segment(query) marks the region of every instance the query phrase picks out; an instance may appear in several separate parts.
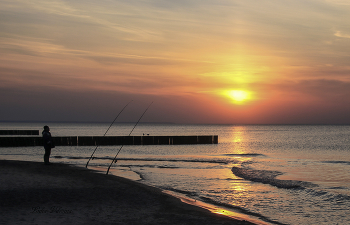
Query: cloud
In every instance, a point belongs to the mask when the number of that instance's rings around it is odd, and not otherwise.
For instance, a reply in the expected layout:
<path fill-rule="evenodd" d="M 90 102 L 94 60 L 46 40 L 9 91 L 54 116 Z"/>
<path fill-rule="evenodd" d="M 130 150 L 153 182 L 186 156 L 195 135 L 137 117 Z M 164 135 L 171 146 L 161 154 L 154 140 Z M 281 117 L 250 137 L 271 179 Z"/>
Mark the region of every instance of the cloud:
<path fill-rule="evenodd" d="M 69 55 L 79 55 L 86 54 L 86 51 L 81 51 L 72 49 L 68 49 L 63 46 L 52 43 L 51 44 L 52 40 L 44 38 L 34 38 L 23 36 L 15 35 L 12 37 L 0 37 L 0 48 L 5 49 L 11 52 L 15 52 L 24 54 L 40 56 L 45 56 L 50 55 L 51 58 L 54 55 L 60 54 Z"/>
<path fill-rule="evenodd" d="M 28 12 L 28 10 L 50 14 L 53 14 L 62 16 L 85 17 L 82 13 L 83 11 L 77 9 L 72 7 L 64 1 L 58 0 L 34 0 L 30 1 L 20 0 L 3 0 L 0 5 L 2 6 L 0 10 L 4 11 L 24 12 L 24 11 Z"/>
<path fill-rule="evenodd" d="M 350 34 L 340 31 L 336 31 L 336 33 L 334 34 L 336 37 L 345 38 L 350 38 Z"/>
<path fill-rule="evenodd" d="M 265 90 L 269 90 L 273 93 L 278 93 L 279 98 L 302 103 L 319 103 L 323 102 L 327 105 L 332 104 L 336 104 L 340 102 L 347 102 L 349 98 L 345 97 L 350 95 L 350 82 L 331 79 L 307 79 L 309 80 L 289 81 L 285 81 L 274 84 L 265 84 Z M 261 87 L 262 85 L 258 85 Z"/>
<path fill-rule="evenodd" d="M 325 0 L 328 2 L 333 3 L 331 4 L 342 5 L 350 5 L 350 2 L 347 0 Z"/>
<path fill-rule="evenodd" d="M 347 98 L 345 97 L 350 95 L 350 82 L 343 81 L 337 80 L 325 79 L 321 79 L 323 80 L 306 80 L 298 82 L 296 86 L 297 86 L 297 91 L 311 95 L 317 97 L 321 99 L 328 100 L 332 99 L 333 101 L 336 99 L 343 101 L 343 98 Z"/>

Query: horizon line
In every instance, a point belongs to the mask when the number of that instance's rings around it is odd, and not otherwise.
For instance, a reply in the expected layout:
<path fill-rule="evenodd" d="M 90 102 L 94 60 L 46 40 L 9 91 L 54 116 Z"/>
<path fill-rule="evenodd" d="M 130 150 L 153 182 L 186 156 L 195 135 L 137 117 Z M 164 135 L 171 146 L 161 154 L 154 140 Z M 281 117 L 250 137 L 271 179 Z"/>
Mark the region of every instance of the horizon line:
<path fill-rule="evenodd" d="M 184 125 L 217 125 L 238 126 L 349 126 L 350 124 L 348 123 L 341 124 L 339 123 L 309 123 L 311 124 L 305 123 L 271 123 L 251 124 L 241 123 L 243 124 L 237 123 L 192 123 L 170 122 L 140 122 L 138 123 L 145 124 L 163 124 Z M 109 123 L 109 121 L 44 121 L 30 120 L 26 121 L 16 120 L 0 120 L 0 123 Z M 114 122 L 120 124 L 135 123 L 135 121 L 130 121 L 128 122 Z"/>

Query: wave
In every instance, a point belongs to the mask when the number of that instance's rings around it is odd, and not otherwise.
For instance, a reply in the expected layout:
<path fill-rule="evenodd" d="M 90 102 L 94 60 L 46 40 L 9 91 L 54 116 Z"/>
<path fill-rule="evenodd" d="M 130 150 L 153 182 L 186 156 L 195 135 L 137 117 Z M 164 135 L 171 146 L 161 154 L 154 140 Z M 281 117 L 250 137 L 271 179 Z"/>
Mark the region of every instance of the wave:
<path fill-rule="evenodd" d="M 259 219 L 260 220 L 267 222 L 270 224 L 282 225 L 286 225 L 285 224 L 275 221 L 272 220 L 258 213 L 252 212 L 249 210 L 245 209 L 241 207 L 226 203 L 221 202 L 207 197 L 202 196 L 198 193 L 193 191 L 189 191 L 177 189 L 170 187 L 160 187 L 164 190 L 168 190 L 173 192 L 182 194 L 195 200 L 196 202 L 196 199 L 202 202 L 210 204 L 225 209 L 235 212 L 241 213 L 250 216 L 252 216 Z"/>
<path fill-rule="evenodd" d="M 207 203 L 221 207 L 231 210 L 235 211 L 258 218 L 263 221 L 267 222 L 271 224 L 282 225 L 286 225 L 283 223 L 281 223 L 277 221 L 274 221 L 258 213 L 252 212 L 251 211 L 238 206 L 233 205 L 226 203 L 220 202 L 207 197 L 199 197 L 200 200 Z"/>
<path fill-rule="evenodd" d="M 5 155 L 3 156 L 11 155 L 9 156 L 14 155 L 37 155 L 35 154 L 21 153 L 0 153 L 0 155 Z"/>
<path fill-rule="evenodd" d="M 307 194 L 313 196 L 317 197 L 327 202 L 332 202 L 340 206 L 342 203 L 342 205 L 346 204 L 348 205 L 350 200 L 350 196 L 349 195 L 336 193 L 329 192 L 326 190 L 321 190 L 307 189 Z M 331 189 L 333 188 L 328 188 Z"/>
<path fill-rule="evenodd" d="M 198 196 L 198 193 L 193 191 L 191 192 L 192 191 L 188 191 L 177 189 L 170 187 L 161 187 L 162 189 L 167 190 L 174 192 L 180 193 L 186 195 L 186 196 L 191 197 Z"/>
<path fill-rule="evenodd" d="M 339 164 L 345 164 L 350 165 L 350 161 L 322 161 L 322 163 L 326 163 Z"/>
<path fill-rule="evenodd" d="M 164 162 L 182 162 L 201 163 L 205 163 L 224 164 L 234 163 L 238 161 L 232 159 L 183 159 L 165 158 L 117 158 L 118 161 L 137 161 Z M 53 158 L 64 159 L 62 158 L 71 159 L 88 159 L 91 157 L 71 156 L 52 156 Z M 115 157 L 106 156 L 104 157 L 93 157 L 92 160 L 96 159 L 101 160 L 113 160 L 114 158 Z"/>
<path fill-rule="evenodd" d="M 171 162 L 184 162 L 203 163 L 211 163 L 222 164 L 226 164 L 234 162 L 236 162 L 235 160 L 219 159 L 180 159 L 160 158 L 162 159 L 156 158 L 120 158 L 117 160 L 132 161 L 152 161 Z"/>
<path fill-rule="evenodd" d="M 126 167 L 130 168 L 131 167 L 146 168 L 153 168 L 168 169 L 178 169 L 182 167 L 169 166 L 165 166 L 151 165 L 140 165 L 128 164 L 124 164 L 122 165 L 117 165 L 120 167 Z"/>
<path fill-rule="evenodd" d="M 171 166 L 159 166 L 156 168 L 170 169 L 177 169 L 181 167 Z"/>
<path fill-rule="evenodd" d="M 264 154 L 254 153 L 247 153 L 243 154 L 223 154 L 224 156 L 239 157 L 252 157 L 265 156 Z"/>
<path fill-rule="evenodd" d="M 280 188 L 288 189 L 297 188 L 315 187 L 317 185 L 310 182 L 291 180 L 284 180 L 276 179 L 276 177 L 283 174 L 282 172 L 277 171 L 257 170 L 245 168 L 233 167 L 231 170 L 235 175 L 244 179 L 249 180 L 254 182 L 258 182 L 271 185 Z"/>

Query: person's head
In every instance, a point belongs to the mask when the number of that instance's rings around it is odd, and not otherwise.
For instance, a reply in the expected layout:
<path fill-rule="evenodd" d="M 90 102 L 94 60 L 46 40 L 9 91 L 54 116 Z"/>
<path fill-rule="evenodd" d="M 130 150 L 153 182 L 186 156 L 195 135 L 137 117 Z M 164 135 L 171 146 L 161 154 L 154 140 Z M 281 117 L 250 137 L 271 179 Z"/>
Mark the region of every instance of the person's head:
<path fill-rule="evenodd" d="M 50 131 L 50 130 L 49 126 L 45 125 L 44 128 L 45 131 Z"/>

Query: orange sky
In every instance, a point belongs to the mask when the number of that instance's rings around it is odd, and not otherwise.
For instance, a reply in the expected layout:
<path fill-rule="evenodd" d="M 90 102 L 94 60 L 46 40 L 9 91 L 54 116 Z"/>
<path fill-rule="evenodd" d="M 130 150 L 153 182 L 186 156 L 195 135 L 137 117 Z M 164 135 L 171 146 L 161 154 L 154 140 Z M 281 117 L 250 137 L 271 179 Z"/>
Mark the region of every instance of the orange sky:
<path fill-rule="evenodd" d="M 62 1 L 58 0 L 0 0 L 0 121 L 111 121 L 130 99 L 134 101 L 120 121 L 136 121 L 150 102 L 155 102 L 142 120 L 146 122 L 257 124 L 350 124 L 350 30 L 350 2 L 345 0 L 277 0 L 243 1 L 233 0 L 175 1 L 147 0 L 143 1 L 93 0 Z M 246 96 L 234 100 L 231 93 L 235 90 Z"/>

